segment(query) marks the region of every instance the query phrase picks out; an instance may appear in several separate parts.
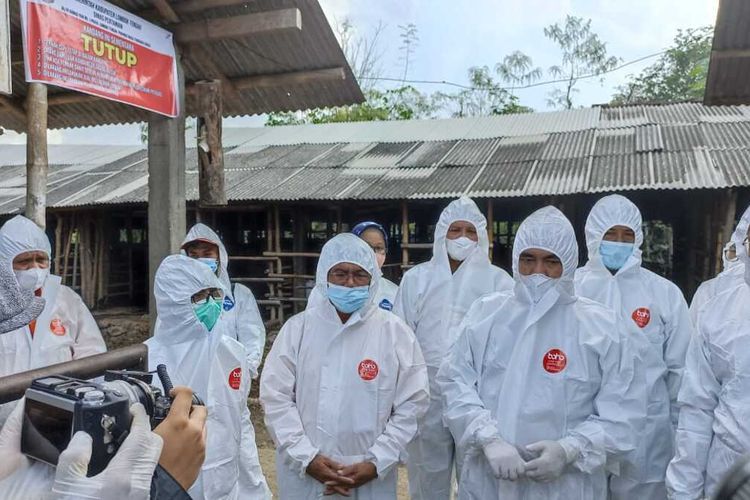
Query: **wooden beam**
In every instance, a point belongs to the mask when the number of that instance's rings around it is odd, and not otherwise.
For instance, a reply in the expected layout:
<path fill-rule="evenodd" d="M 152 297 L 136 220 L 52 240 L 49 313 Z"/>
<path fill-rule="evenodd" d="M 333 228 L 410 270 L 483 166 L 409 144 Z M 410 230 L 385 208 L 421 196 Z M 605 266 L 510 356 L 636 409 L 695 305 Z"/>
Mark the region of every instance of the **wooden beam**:
<path fill-rule="evenodd" d="M 230 7 L 240 5 L 246 5 L 254 2 L 254 0 L 186 0 L 181 2 L 170 4 L 171 9 L 178 15 L 182 15 L 201 12 L 212 9 L 224 7 Z M 160 17 L 160 12 L 155 8 L 149 8 L 135 13 L 140 17 L 147 19 L 152 19 Z"/>
<path fill-rule="evenodd" d="M 183 54 L 188 59 L 192 61 L 201 67 L 203 71 L 203 76 L 207 79 L 214 79 L 219 80 L 221 84 L 222 98 L 224 102 L 232 103 L 241 109 L 241 97 L 235 85 L 223 72 L 218 66 L 215 61 L 206 51 L 202 45 L 192 44 L 187 47 Z"/>
<path fill-rule="evenodd" d="M 199 90 L 198 98 L 197 137 L 199 180 L 199 206 L 204 207 L 220 206 L 227 205 L 227 198 L 225 188 L 224 164 L 222 142 L 222 86 L 220 81 L 197 82 L 196 86 Z"/>
<path fill-rule="evenodd" d="M 750 49 L 730 49 L 726 50 L 712 50 L 711 54 L 711 58 L 716 59 L 739 58 L 750 58 Z"/>
<path fill-rule="evenodd" d="M 238 90 L 266 87 L 274 87 L 295 86 L 304 84 L 314 81 L 332 81 L 343 80 L 347 77 L 343 67 L 329 68 L 264 75 L 236 78 L 231 81 Z"/>
<path fill-rule="evenodd" d="M 402 263 L 402 268 L 408 266 L 409 262 L 409 226 L 408 205 L 408 201 L 402 201 L 401 205 L 402 219 L 401 229 Z"/>
<path fill-rule="evenodd" d="M 26 151 L 27 185 L 25 216 L 30 219 L 43 229 L 46 227 L 46 205 L 48 166 L 47 131 L 48 106 L 47 101 L 47 86 L 40 83 L 28 83 L 26 102 L 27 116 L 27 146 Z"/>
<path fill-rule="evenodd" d="M 289 8 L 251 14 L 183 23 L 174 27 L 175 42 L 179 44 L 198 43 L 204 43 L 212 41 L 236 38 L 241 38 L 253 35 L 292 30 L 302 30 L 301 11 L 296 8 Z"/>
<path fill-rule="evenodd" d="M 310 70 L 235 78 L 226 80 L 237 90 L 259 88 L 292 86 L 301 85 L 314 81 L 337 81 L 346 79 L 346 74 L 343 67 L 335 67 Z M 49 106 L 57 106 L 71 104 L 79 104 L 94 101 L 101 98 L 88 94 L 68 92 L 49 96 Z M 191 84 L 186 87 L 186 94 L 192 96 L 198 95 L 195 84 Z"/>
<path fill-rule="evenodd" d="M 27 123 L 27 119 L 26 112 L 24 108 L 19 99 L 15 99 L 4 95 L 0 95 L 0 108 L 5 109 L 10 113 L 18 120 L 25 125 Z"/>
<path fill-rule="evenodd" d="M 161 18 L 172 24 L 176 24 L 180 22 L 179 18 L 167 0 L 152 0 L 155 8 Z"/>

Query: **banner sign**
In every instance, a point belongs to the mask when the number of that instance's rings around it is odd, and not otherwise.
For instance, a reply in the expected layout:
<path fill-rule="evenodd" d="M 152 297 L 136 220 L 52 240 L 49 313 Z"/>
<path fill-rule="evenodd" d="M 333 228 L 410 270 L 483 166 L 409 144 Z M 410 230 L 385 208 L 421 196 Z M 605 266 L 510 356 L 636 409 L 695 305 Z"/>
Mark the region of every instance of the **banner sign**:
<path fill-rule="evenodd" d="M 8 0 L 0 0 L 0 93 L 12 95 L 11 49 L 10 42 L 9 3 Z"/>
<path fill-rule="evenodd" d="M 172 34 L 120 8 L 101 0 L 20 0 L 22 19 L 26 81 L 46 83 L 128 104 L 171 117 L 179 115 L 177 70 Z"/>

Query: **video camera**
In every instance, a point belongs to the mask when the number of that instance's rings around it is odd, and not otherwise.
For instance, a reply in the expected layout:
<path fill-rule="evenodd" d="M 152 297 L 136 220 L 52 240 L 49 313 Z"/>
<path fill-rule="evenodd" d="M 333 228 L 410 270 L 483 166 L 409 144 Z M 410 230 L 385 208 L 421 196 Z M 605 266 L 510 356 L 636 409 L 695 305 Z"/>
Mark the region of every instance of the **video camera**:
<path fill-rule="evenodd" d="M 167 417 L 173 400 L 169 395 L 173 387 L 165 365 L 158 365 L 156 372 L 164 391 L 152 385 L 153 373 L 134 371 L 105 371 L 104 382 L 99 383 L 65 376 L 51 375 L 33 380 L 26 392 L 21 448 L 22 453 L 34 459 L 56 466 L 60 455 L 67 447 L 73 435 L 78 431 L 85 431 L 93 438 L 92 453 L 87 476 L 96 475 L 105 469 L 129 433 L 131 423 L 130 406 L 134 403 L 141 403 L 145 408 L 153 429 Z M 194 394 L 193 405 L 205 404 Z"/>

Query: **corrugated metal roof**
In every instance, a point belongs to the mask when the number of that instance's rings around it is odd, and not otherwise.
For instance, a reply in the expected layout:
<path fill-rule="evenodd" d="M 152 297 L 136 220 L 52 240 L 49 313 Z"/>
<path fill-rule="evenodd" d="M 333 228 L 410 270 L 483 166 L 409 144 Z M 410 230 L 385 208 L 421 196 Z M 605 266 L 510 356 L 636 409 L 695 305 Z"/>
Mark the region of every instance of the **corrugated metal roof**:
<path fill-rule="evenodd" d="M 601 129 L 596 131 L 594 156 L 605 156 L 623 154 L 633 154 L 635 151 L 635 128 L 629 127 L 625 128 Z"/>
<path fill-rule="evenodd" d="M 301 11 L 302 29 L 260 34 L 237 39 L 202 42 L 199 51 L 190 46 L 183 47 L 182 57 L 186 83 L 219 77 L 212 68 L 207 68 L 198 52 L 203 52 L 221 74 L 229 79 L 333 68 L 343 68 L 344 80 L 310 79 L 295 85 L 288 84 L 241 89 L 237 91 L 238 98 L 232 99 L 225 95 L 223 110 L 225 116 L 251 115 L 279 111 L 303 110 L 318 107 L 353 104 L 365 100 L 358 85 L 318 1 L 314 0 L 254 0 L 231 6 L 207 8 L 199 12 L 179 15 L 181 22 L 201 21 L 288 8 L 297 8 Z M 48 122 L 51 129 L 102 124 L 144 122 L 149 117 L 146 111 L 130 106 L 102 99 L 86 99 L 74 103 L 50 105 Z M 14 53 L 21 53 L 21 35 L 19 2 L 10 2 L 11 32 Z M 14 102 L 22 107 L 26 88 L 23 64 L 13 64 Z M 153 7 L 152 3 L 139 0 L 109 0 L 110 2 L 131 12 L 140 13 Z M 26 127 L 14 114 L 8 112 L 0 104 L 0 127 L 21 131 Z M 69 91 L 49 86 L 49 97 L 59 94 L 70 95 Z M 194 114 L 195 103 L 191 95 L 187 97 L 187 113 Z M 163 25 L 165 29 L 172 30 L 175 25 Z"/>
<path fill-rule="evenodd" d="M 707 78 L 706 88 L 704 101 L 708 104 L 745 104 L 750 102 L 750 58 L 747 51 L 750 47 L 750 31 L 747 26 L 750 22 L 750 4 L 745 0 L 722 0 L 719 5 Z"/>
<path fill-rule="evenodd" d="M 750 186 L 750 115 L 745 107 L 706 109 L 700 104 L 683 103 L 674 105 L 593 108 L 604 117 L 596 126 L 579 130 L 559 131 L 559 123 L 578 124 L 585 115 L 573 110 L 569 121 L 559 117 L 552 120 L 544 114 L 523 116 L 524 127 L 535 133 L 478 139 L 423 140 L 421 131 L 431 124 L 443 133 L 450 129 L 449 124 L 458 124 L 461 134 L 492 122 L 496 117 L 408 122 L 383 122 L 376 125 L 377 134 L 398 140 L 374 141 L 361 123 L 320 126 L 326 130 L 326 142 L 287 142 L 300 129 L 303 137 L 313 137 L 311 126 L 287 127 L 283 134 L 271 134 L 283 140 L 281 144 L 260 144 L 257 139 L 269 136 L 250 128 L 243 143 L 241 130 L 229 130 L 238 147 L 225 153 L 225 186 L 230 201 L 262 201 L 448 198 L 463 194 L 482 197 L 533 196 L 644 189 L 688 189 Z M 145 149 L 99 146 L 54 146 L 50 146 L 50 160 L 72 162 L 50 166 L 48 202 L 52 208 L 103 204 L 147 202 L 147 161 Z M 25 167 L 18 165 L 22 146 L 0 146 L 0 214 L 20 210 L 24 205 Z M 198 199 L 197 153 L 194 148 L 186 151 L 186 191 L 188 200 Z M 538 133 L 544 127 L 527 121 L 534 117 L 551 127 L 548 132 Z M 400 134 L 405 130 L 417 131 L 419 138 Z"/>
<path fill-rule="evenodd" d="M 664 144 L 660 125 L 646 125 L 636 128 L 635 139 L 635 148 L 637 153 L 641 153 L 653 151 L 660 151 L 664 150 Z"/>

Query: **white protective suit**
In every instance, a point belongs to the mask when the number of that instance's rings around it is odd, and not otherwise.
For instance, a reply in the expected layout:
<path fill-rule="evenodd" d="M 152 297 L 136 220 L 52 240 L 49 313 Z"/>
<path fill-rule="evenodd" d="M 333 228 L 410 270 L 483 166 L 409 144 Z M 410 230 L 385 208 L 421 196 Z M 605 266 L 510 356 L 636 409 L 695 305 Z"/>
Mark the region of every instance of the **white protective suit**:
<path fill-rule="evenodd" d="M 676 451 L 667 471 L 667 487 L 671 500 L 693 500 L 714 495 L 721 480 L 737 460 L 750 453 L 750 340 L 750 271 L 750 257 L 738 247 L 738 252 L 745 268 L 745 282 L 730 289 L 721 292 L 705 304 L 699 317 L 695 335 L 689 347 L 683 383 L 679 394 L 680 414 L 676 437 Z"/>
<path fill-rule="evenodd" d="M 222 331 L 242 344 L 246 350 L 249 374 L 253 379 L 257 377 L 265 346 L 266 336 L 265 326 L 256 301 L 251 291 L 243 284 L 231 284 L 228 272 L 228 254 L 224 245 L 219 236 L 209 227 L 199 222 L 191 228 L 183 242 L 183 254 L 186 244 L 196 241 L 203 241 L 216 245 L 219 250 L 219 270 L 218 277 L 225 292 L 221 321 L 223 325 Z M 256 445 L 255 432 L 248 407 L 243 415 L 242 442 L 251 444 L 243 445 L 242 451 L 244 462 L 250 466 L 240 470 L 240 474 L 250 474 L 246 479 L 247 483 L 255 487 L 245 492 L 252 498 L 272 498 L 262 470 Z"/>
<path fill-rule="evenodd" d="M 430 408 L 419 424 L 419 433 L 408 448 L 408 462 L 410 495 L 413 500 L 449 500 L 451 491 L 451 479 L 455 454 L 453 437 L 442 421 L 443 408 L 440 391 L 435 379 L 439 368 L 457 337 L 458 327 L 472 303 L 483 295 L 512 288 L 514 282 L 505 271 L 491 264 L 488 256 L 489 244 L 485 218 L 471 199 L 463 197 L 450 203 L 441 214 L 435 230 L 432 260 L 417 266 L 405 273 L 402 279 L 393 312 L 403 318 L 414 331 L 423 351 L 429 374 L 431 395 Z M 473 253 L 462 263 L 455 273 L 451 273 L 446 245 L 446 235 L 451 224 L 457 221 L 468 221 L 476 227 L 479 242 Z"/>
<path fill-rule="evenodd" d="M 750 207 L 748 207 L 740 219 L 733 233 L 730 244 L 734 244 L 737 258 L 734 262 L 727 262 L 726 257 L 722 256 L 725 265 L 723 271 L 717 276 L 701 284 L 694 295 L 690 305 L 690 314 L 694 324 L 697 328 L 699 313 L 708 302 L 714 297 L 722 292 L 733 288 L 744 283 L 745 266 L 742 256 L 746 253 L 744 243 L 750 224 Z"/>
<path fill-rule="evenodd" d="M 514 290 L 485 296 L 474 303 L 461 326 L 460 336 L 437 376 L 445 404 L 445 420 L 464 455 L 458 495 L 459 500 L 525 499 L 530 500 L 599 500 L 607 497 L 605 465 L 608 459 L 619 457 L 635 448 L 635 425 L 642 424 L 645 412 L 644 391 L 639 389 L 639 380 L 625 337 L 619 333 L 614 312 L 597 303 L 574 295 L 573 277 L 578 260 L 577 244 L 573 228 L 563 214 L 553 207 L 546 207 L 534 213 L 522 223 L 516 235 L 513 250 Z M 526 478 L 515 481 L 496 479 L 483 452 L 483 447 L 499 438 L 520 448 L 542 440 L 559 440 L 573 453 L 574 459 L 557 478 L 545 483 Z M 563 265 L 562 278 L 552 281 L 536 303 L 518 269 L 520 253 L 531 248 L 543 249 L 558 255 Z"/>
<path fill-rule="evenodd" d="M 146 341 L 149 348 L 149 368 L 155 371 L 157 364 L 165 364 L 173 384 L 189 386 L 203 399 L 208 409 L 206 457 L 197 481 L 188 492 L 194 500 L 247 499 L 256 500 L 265 496 L 250 496 L 256 486 L 248 481 L 249 475 L 246 471 L 252 467 L 242 450 L 246 446 L 256 447 L 254 442 L 245 442 L 247 403 L 251 380 L 245 348 L 240 343 L 224 332 L 225 323 L 219 320 L 210 332 L 199 320 L 193 308 L 191 297 L 199 291 L 210 288 L 221 288 L 220 282 L 206 265 L 185 256 L 175 255 L 166 258 L 159 267 L 155 278 L 154 293 L 159 321 L 152 338 Z"/>
<path fill-rule="evenodd" d="M 619 313 L 619 324 L 639 354 L 638 369 L 644 371 L 648 393 L 647 425 L 637 433 L 641 439 L 636 450 L 623 465 L 620 476 L 613 476 L 610 481 L 610 499 L 615 500 L 657 500 L 666 498 L 665 480 L 666 468 L 673 455 L 673 440 L 678 418 L 677 396 L 683 376 L 686 352 L 692 335 L 692 326 L 687 305 L 680 289 L 673 283 L 641 266 L 641 246 L 643 242 L 642 219 L 639 209 L 628 199 L 619 195 L 610 195 L 599 200 L 592 209 L 586 223 L 585 230 L 589 259 L 585 266 L 577 270 L 575 278 L 576 294 L 603 304 Z M 628 227 L 636 234 L 633 253 L 621 269 L 614 275 L 603 265 L 599 251 L 600 244 L 606 232 L 616 225 Z"/>
<path fill-rule="evenodd" d="M 20 372 L 105 352 L 106 347 L 100 331 L 92 315 L 79 296 L 69 288 L 63 285 L 59 276 L 49 275 L 42 288 L 41 295 L 46 301 L 45 308 L 35 323 L 33 336 L 29 325 L 0 336 L 0 377 Z M 51 245 L 45 233 L 32 221 L 19 215 L 5 223 L 0 230 L 0 262 L 12 267 L 12 261 L 20 254 L 31 251 L 40 251 L 46 253 L 51 260 Z"/>
<path fill-rule="evenodd" d="M 414 335 L 400 318 L 378 307 L 375 301 L 380 274 L 373 252 L 367 244 L 352 234 L 338 234 L 323 247 L 317 270 L 316 288 L 327 297 L 327 278 L 330 268 L 341 262 L 355 263 L 366 270 L 373 276 L 369 301 L 343 325 L 331 301 L 325 301 L 294 316 L 283 326 L 267 358 L 261 377 L 261 397 L 268 429 L 277 447 L 276 458 L 279 493 L 281 500 L 309 500 L 321 498 L 325 486 L 304 472 L 316 455 L 321 454 L 346 465 L 367 461 L 374 462 L 379 477 L 352 492 L 351 498 L 362 500 L 392 500 L 396 498 L 397 482 L 397 465 L 408 443 L 417 432 L 417 420 L 426 410 L 430 401 L 427 374 L 421 351 Z"/>

